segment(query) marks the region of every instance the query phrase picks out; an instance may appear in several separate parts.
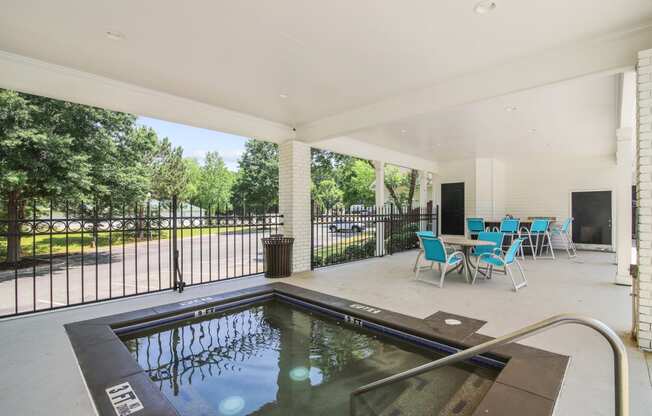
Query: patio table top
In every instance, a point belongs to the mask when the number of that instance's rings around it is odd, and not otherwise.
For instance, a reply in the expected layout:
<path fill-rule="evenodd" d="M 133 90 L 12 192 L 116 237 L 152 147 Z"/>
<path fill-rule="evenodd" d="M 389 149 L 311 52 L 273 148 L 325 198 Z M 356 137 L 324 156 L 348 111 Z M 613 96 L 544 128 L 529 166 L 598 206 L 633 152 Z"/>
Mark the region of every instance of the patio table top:
<path fill-rule="evenodd" d="M 441 235 L 442 240 L 447 244 L 453 245 L 470 247 L 481 246 L 491 246 L 496 244 L 491 242 L 471 239 L 464 236 L 456 235 Z"/>

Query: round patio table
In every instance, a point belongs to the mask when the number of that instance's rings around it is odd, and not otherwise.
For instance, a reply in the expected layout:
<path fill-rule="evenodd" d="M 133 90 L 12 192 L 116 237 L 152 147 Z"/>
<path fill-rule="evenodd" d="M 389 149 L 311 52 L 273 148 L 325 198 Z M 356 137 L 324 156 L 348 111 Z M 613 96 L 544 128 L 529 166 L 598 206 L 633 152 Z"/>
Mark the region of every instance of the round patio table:
<path fill-rule="evenodd" d="M 456 235 L 441 235 L 442 240 L 445 244 L 455 246 L 461 248 L 464 254 L 464 265 L 467 269 L 467 281 L 469 280 L 470 274 L 474 271 L 475 267 L 470 260 L 470 252 L 473 247 L 482 246 L 492 246 L 495 244 L 487 241 L 475 240 L 471 239 L 464 236 Z"/>

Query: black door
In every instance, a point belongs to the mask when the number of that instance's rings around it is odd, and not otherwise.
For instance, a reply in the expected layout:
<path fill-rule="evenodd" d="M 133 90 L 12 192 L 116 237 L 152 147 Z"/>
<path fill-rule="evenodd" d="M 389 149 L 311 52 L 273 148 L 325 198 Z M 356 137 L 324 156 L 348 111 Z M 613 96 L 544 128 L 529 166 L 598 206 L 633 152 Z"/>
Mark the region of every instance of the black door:
<path fill-rule="evenodd" d="M 464 182 L 460 183 L 441 184 L 441 224 L 442 228 L 441 233 L 443 234 L 464 235 L 464 214 L 465 210 L 464 201 Z"/>
<path fill-rule="evenodd" d="M 571 197 L 572 201 L 572 215 L 574 219 L 572 231 L 574 242 L 584 244 L 611 245 L 612 240 L 611 235 L 612 221 L 611 210 L 611 191 L 593 191 L 591 192 L 573 192 Z"/>

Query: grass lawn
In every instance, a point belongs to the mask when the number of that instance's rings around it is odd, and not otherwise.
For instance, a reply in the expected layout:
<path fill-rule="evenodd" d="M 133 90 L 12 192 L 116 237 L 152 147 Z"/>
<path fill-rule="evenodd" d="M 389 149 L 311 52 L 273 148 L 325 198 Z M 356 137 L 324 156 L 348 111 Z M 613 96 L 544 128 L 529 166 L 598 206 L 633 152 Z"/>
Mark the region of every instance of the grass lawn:
<path fill-rule="evenodd" d="M 21 238 L 21 248 L 24 256 L 43 255 L 50 255 L 50 246 L 53 254 L 66 254 L 66 241 L 68 242 L 68 254 L 80 253 L 83 247 L 85 252 L 96 250 L 92 245 L 92 233 L 85 232 L 82 239 L 82 233 L 70 233 L 66 235 L 37 235 L 33 237 L 26 235 Z M 183 235 L 180 227 L 178 231 L 178 237 L 197 237 L 201 235 L 230 233 L 248 230 L 248 226 L 227 227 L 193 228 L 183 228 Z M 98 232 L 98 249 L 108 248 L 110 244 L 114 247 L 123 245 L 123 234 L 122 231 Z M 4 259 L 7 253 L 7 239 L 3 235 L 0 239 L 0 259 Z M 124 239 L 125 244 L 135 243 L 133 232 L 125 232 Z M 168 240 L 173 232 L 169 230 L 162 230 L 159 235 L 161 240 Z M 159 238 L 158 234 L 153 231 L 150 240 L 150 244 L 156 244 Z M 138 244 L 146 244 L 147 238 L 138 238 Z M 258 233 L 262 234 L 260 228 Z M 252 232 L 256 229 L 252 227 Z"/>

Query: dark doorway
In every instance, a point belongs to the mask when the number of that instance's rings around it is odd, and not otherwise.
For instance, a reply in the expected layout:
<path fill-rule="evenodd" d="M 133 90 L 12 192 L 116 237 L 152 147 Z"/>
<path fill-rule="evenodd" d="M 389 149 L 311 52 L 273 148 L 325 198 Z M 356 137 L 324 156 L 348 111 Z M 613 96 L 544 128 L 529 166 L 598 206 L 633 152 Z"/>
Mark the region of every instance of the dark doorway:
<path fill-rule="evenodd" d="M 612 241 L 612 202 L 611 191 L 591 191 L 589 192 L 573 192 L 571 197 L 572 209 L 572 215 L 574 219 L 572 233 L 574 242 L 582 244 L 611 245 Z"/>
<path fill-rule="evenodd" d="M 465 214 L 464 197 L 464 182 L 459 183 L 441 184 L 441 234 L 464 235 L 464 218 Z"/>

